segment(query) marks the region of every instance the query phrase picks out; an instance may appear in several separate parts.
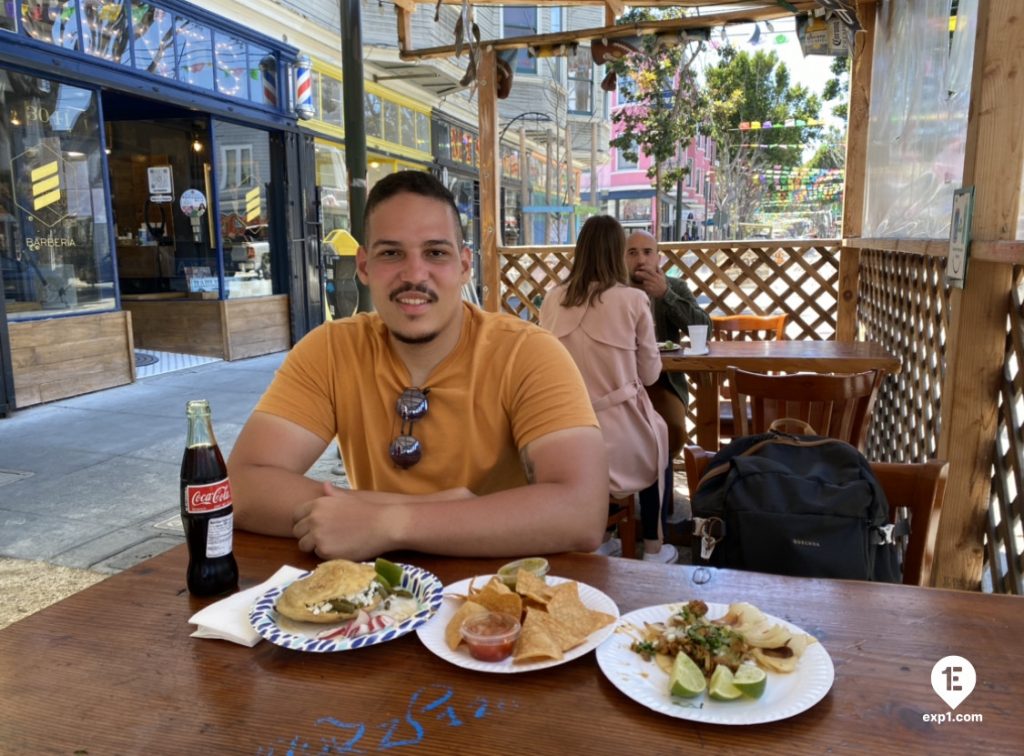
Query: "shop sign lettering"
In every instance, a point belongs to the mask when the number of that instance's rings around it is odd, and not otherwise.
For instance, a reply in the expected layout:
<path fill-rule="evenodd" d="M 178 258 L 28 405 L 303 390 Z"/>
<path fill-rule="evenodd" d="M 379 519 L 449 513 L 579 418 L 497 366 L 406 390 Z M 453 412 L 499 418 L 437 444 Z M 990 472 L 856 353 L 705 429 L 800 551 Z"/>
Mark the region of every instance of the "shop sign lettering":
<path fill-rule="evenodd" d="M 69 248 L 78 246 L 71 237 L 55 237 L 52 233 L 45 237 L 26 237 L 25 240 L 26 247 L 33 252 L 37 251 L 44 247 L 51 248 Z"/>

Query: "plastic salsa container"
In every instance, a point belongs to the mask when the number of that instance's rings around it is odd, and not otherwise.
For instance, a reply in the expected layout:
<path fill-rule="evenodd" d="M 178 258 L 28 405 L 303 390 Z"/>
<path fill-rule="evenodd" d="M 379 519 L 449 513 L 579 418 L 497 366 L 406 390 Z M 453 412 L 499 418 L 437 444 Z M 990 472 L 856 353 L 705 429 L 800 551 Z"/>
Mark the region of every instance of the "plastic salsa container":
<path fill-rule="evenodd" d="M 518 560 L 505 564 L 499 569 L 497 573 L 502 582 L 510 588 L 514 590 L 516 585 L 516 576 L 519 570 L 522 569 L 533 574 L 537 577 L 542 579 L 549 573 L 549 563 L 545 558 L 539 557 L 531 557 Z"/>
<path fill-rule="evenodd" d="M 481 661 L 490 662 L 502 661 L 513 653 L 521 629 L 518 619 L 511 615 L 498 612 L 488 612 L 470 616 L 463 622 L 460 631 L 472 657 Z"/>

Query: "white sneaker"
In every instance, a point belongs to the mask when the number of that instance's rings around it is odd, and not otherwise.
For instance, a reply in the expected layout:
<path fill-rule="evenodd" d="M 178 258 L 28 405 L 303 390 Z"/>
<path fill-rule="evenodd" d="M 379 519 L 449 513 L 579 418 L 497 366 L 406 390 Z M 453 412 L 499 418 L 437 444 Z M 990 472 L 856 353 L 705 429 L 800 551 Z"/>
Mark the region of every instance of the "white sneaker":
<path fill-rule="evenodd" d="M 610 538 L 609 540 L 604 542 L 592 553 L 604 556 L 613 557 L 620 557 L 622 554 L 622 548 L 621 539 L 617 538 Z"/>
<path fill-rule="evenodd" d="M 643 560 L 667 564 L 672 564 L 676 563 L 679 555 L 677 549 L 671 544 L 663 544 L 658 552 L 650 553 L 645 552 L 643 555 Z"/>

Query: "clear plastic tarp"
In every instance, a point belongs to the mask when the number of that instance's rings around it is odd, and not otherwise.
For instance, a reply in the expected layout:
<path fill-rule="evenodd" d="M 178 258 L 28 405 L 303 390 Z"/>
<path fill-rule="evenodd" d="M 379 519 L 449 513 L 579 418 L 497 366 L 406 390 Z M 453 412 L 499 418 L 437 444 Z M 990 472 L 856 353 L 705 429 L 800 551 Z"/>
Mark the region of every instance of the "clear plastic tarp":
<path fill-rule="evenodd" d="M 867 155 L 863 238 L 948 238 L 953 194 L 962 183 L 978 0 L 960 0 L 954 25 L 950 20 L 952 0 L 887 0 L 877 5 Z"/>

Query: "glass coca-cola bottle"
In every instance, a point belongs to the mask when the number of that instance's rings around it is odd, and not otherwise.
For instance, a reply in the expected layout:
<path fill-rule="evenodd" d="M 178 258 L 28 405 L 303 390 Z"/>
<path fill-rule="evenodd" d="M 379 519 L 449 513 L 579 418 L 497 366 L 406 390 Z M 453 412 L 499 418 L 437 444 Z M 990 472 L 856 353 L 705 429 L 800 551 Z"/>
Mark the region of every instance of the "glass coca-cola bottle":
<path fill-rule="evenodd" d="M 186 444 L 181 469 L 181 515 L 189 552 L 187 583 L 190 593 L 197 596 L 212 596 L 231 592 L 238 587 L 238 571 L 232 548 L 233 538 L 233 511 L 231 489 L 224 460 L 214 436 L 208 400 L 190 400 L 186 406 L 188 425 Z"/>

